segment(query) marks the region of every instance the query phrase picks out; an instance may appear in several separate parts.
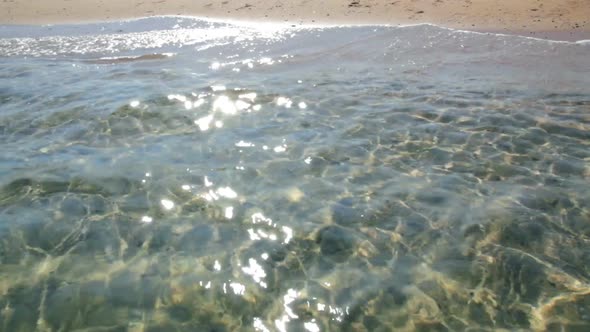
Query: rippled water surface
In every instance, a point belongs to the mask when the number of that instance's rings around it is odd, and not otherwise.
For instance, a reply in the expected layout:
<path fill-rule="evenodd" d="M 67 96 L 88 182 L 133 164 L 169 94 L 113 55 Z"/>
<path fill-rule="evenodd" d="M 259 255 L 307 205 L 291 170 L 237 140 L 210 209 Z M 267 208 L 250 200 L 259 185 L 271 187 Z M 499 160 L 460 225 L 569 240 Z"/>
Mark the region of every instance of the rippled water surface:
<path fill-rule="evenodd" d="M 399 28 L 377 27 L 295 28 L 290 26 L 242 25 L 167 17 L 126 22 L 78 26 L 0 27 L 0 331 L 395 331 L 590 330 L 590 75 L 590 45 L 461 32 L 425 25 Z"/>

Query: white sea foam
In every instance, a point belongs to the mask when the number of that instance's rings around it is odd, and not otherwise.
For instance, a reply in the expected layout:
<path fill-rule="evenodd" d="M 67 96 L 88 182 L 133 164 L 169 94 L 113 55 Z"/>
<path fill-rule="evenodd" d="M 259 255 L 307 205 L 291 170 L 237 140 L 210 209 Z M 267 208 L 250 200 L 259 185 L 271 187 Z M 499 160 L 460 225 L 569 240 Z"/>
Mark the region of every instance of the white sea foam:
<path fill-rule="evenodd" d="M 293 26 L 285 23 L 266 23 L 238 20 L 220 20 L 178 16 L 155 17 L 115 22 L 107 22 L 79 25 L 25 26 L 3 26 L 0 30 L 0 56 L 36 56 L 51 57 L 69 55 L 77 55 L 100 54 L 104 57 L 114 57 L 122 53 L 158 49 L 173 53 L 184 47 L 194 47 L 200 50 L 206 50 L 216 46 L 243 44 L 264 41 L 270 43 L 293 38 L 299 36 L 311 36 L 317 32 L 354 31 L 359 37 L 370 38 L 377 36 L 384 36 L 393 41 L 397 39 L 411 39 L 412 34 L 416 38 L 410 42 L 420 44 L 423 33 L 440 36 L 457 36 L 467 42 L 483 42 L 475 39 L 479 37 L 489 40 L 508 41 L 513 44 L 529 40 L 545 44 L 549 43 L 572 44 L 577 42 L 561 41 L 554 41 L 531 37 L 469 31 L 446 28 L 427 23 L 401 26 L 377 25 L 314 24 Z M 587 41 L 579 41 L 577 44 L 587 45 Z"/>

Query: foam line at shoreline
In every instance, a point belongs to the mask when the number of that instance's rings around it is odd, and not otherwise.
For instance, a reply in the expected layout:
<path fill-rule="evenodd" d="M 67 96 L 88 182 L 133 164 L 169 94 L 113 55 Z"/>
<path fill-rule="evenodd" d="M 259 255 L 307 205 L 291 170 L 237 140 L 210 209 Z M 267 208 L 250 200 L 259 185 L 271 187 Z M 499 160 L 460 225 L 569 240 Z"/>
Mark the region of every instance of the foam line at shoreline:
<path fill-rule="evenodd" d="M 245 27 L 260 30 L 273 30 L 277 31 L 286 30 L 302 30 L 325 29 L 348 28 L 362 27 L 363 28 L 405 28 L 421 26 L 429 26 L 449 31 L 455 33 L 463 33 L 481 35 L 489 35 L 509 37 L 515 37 L 539 41 L 554 43 L 577 44 L 588 44 L 590 39 L 573 39 L 569 40 L 544 38 L 520 34 L 516 31 L 513 33 L 506 33 L 494 31 L 478 31 L 461 29 L 444 26 L 426 22 L 411 24 L 357 23 L 331 23 L 327 22 L 319 23 L 305 23 L 295 24 L 288 22 L 259 21 L 233 18 L 216 18 L 186 15 L 157 15 L 159 16 L 135 17 L 118 20 L 107 20 L 91 22 L 84 22 L 72 23 L 68 22 L 51 24 L 35 25 L 17 24 L 19 25 L 8 24 L 0 25 L 0 28 L 27 29 L 32 27 L 43 28 L 78 27 L 83 26 L 85 27 L 98 26 L 105 24 L 122 24 L 149 20 L 170 19 L 183 19 L 199 21 L 215 24 L 227 24 L 239 27 Z M 166 30 L 168 29 L 155 29 L 153 30 Z M 546 32 L 554 34 L 557 32 Z M 12 38 L 7 36 L 1 38 Z M 563 34 L 568 33 L 564 31 Z"/>

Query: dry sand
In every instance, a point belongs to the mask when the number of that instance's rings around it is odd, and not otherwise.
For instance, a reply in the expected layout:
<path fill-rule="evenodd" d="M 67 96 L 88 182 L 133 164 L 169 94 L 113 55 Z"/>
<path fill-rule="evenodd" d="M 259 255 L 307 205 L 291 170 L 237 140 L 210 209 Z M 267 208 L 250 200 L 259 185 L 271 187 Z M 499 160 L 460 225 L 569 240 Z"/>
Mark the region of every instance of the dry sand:
<path fill-rule="evenodd" d="M 244 20 L 273 21 L 288 22 L 292 24 L 324 23 L 331 24 L 365 24 L 372 23 L 397 25 L 401 24 L 432 23 L 448 27 L 480 31 L 508 32 L 541 37 L 555 37 L 563 39 L 590 39 L 590 0 L 224 0 L 220 1 L 206 0 L 0 0 L 0 24 L 33 24 L 66 23 L 113 20 L 160 15 L 189 15 L 213 18 L 228 18 Z"/>

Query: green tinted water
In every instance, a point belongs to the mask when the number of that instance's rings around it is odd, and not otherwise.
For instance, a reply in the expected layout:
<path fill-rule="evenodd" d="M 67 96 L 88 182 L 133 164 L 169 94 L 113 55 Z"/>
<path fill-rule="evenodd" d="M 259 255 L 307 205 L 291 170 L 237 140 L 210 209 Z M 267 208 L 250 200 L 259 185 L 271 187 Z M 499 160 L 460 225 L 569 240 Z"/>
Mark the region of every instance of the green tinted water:
<path fill-rule="evenodd" d="M 175 18 L 163 18 L 128 22 L 77 27 L 34 28 L 4 27 L 0 73 L 0 331 L 342 331 L 584 330 L 590 327 L 590 246 L 589 125 L 590 89 L 584 68 L 590 68 L 588 43 L 559 43 L 507 36 L 469 34 L 430 26 L 311 29 L 256 28 Z"/>

